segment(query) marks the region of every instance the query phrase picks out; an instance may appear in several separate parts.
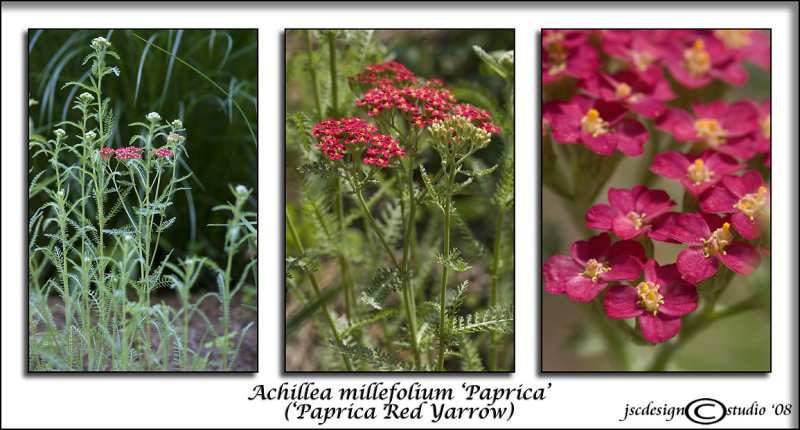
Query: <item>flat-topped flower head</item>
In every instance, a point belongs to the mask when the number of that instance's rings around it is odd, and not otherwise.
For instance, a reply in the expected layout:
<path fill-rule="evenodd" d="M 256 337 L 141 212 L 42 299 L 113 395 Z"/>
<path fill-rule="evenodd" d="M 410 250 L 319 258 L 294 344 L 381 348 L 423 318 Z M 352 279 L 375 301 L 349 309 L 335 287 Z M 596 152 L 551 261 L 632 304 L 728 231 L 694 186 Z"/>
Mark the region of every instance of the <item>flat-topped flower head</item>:
<path fill-rule="evenodd" d="M 627 285 L 616 285 L 609 287 L 604 299 L 604 306 L 608 317 L 618 319 L 638 318 L 643 337 L 648 341 L 653 343 L 666 341 L 677 335 L 681 327 L 681 317 L 696 310 L 699 296 L 695 287 L 690 283 L 684 280 L 674 264 L 660 266 L 655 260 L 649 259 L 644 266 L 644 281 L 635 286 Z"/>
<path fill-rule="evenodd" d="M 185 137 L 177 133 L 172 133 L 167 136 L 167 139 L 168 143 L 173 144 L 179 143 L 185 141 Z"/>
<path fill-rule="evenodd" d="M 102 158 L 107 159 L 116 153 L 115 152 L 113 149 L 109 148 L 105 147 L 107 148 L 102 148 L 99 152 L 102 157 Z"/>
<path fill-rule="evenodd" d="M 608 194 L 609 205 L 605 204 L 599 204 L 592 207 L 586 212 L 587 228 L 612 232 L 622 239 L 633 239 L 645 233 L 650 234 L 651 230 L 659 224 L 653 224 L 658 218 L 675 206 L 675 202 L 671 201 L 668 194 L 661 190 L 649 190 L 645 185 L 638 185 L 630 190 L 610 188 Z M 661 236 L 656 236 L 659 240 Z"/>
<path fill-rule="evenodd" d="M 435 145 L 446 150 L 454 148 L 457 153 L 466 153 L 474 149 L 481 149 L 486 147 L 491 141 L 491 132 L 479 127 L 475 125 L 471 119 L 463 116 L 455 115 L 434 123 L 429 128 L 430 133 Z"/>
<path fill-rule="evenodd" d="M 770 193 L 759 172 L 752 170 L 748 170 L 741 177 L 733 176 L 726 176 L 722 178 L 721 185 L 713 188 L 702 196 L 700 207 L 705 213 L 731 214 L 731 224 L 740 235 L 749 240 L 754 240 L 761 235 L 764 225 L 769 223 Z"/>
<path fill-rule="evenodd" d="M 743 241 L 734 240 L 730 227 L 729 217 L 723 218 L 713 214 L 697 214 L 689 213 L 678 216 L 670 234 L 679 242 L 694 245 L 681 251 L 677 258 L 677 267 L 686 280 L 692 283 L 696 283 L 706 280 L 715 274 L 720 261 L 735 272 L 744 275 L 749 275 L 753 273 L 760 263 L 760 256 L 757 250 L 751 245 Z"/>
<path fill-rule="evenodd" d="M 594 100 L 587 96 L 578 94 L 569 101 L 558 105 L 561 113 L 552 115 L 552 136 L 555 141 L 561 143 L 583 143 L 593 151 L 603 155 L 611 155 L 618 149 L 628 155 L 635 156 L 640 155 L 643 151 L 643 145 L 648 137 L 648 133 L 644 126 L 636 120 L 623 118 L 628 110 L 622 104 L 615 102 L 610 103 L 603 100 Z"/>
<path fill-rule="evenodd" d="M 146 119 L 151 123 L 155 123 L 161 120 L 163 118 L 156 112 L 151 112 L 146 115 Z"/>
<path fill-rule="evenodd" d="M 362 159 L 363 163 L 387 167 L 389 163 L 398 157 L 405 157 L 405 151 L 393 137 L 377 133 L 378 128 L 359 118 L 352 117 L 339 120 L 329 119 L 314 126 L 311 135 L 319 138 L 320 143 L 315 146 L 320 148 L 329 159 L 334 161 L 343 158 L 346 153 L 359 157 L 362 151 L 366 150 L 368 156 Z"/>
<path fill-rule="evenodd" d="M 490 133 L 500 133 L 500 128 L 491 122 L 492 118 L 491 114 L 487 111 L 476 108 L 467 104 L 460 104 L 453 107 L 452 115 L 459 116 L 469 119 L 477 127 Z"/>
<path fill-rule="evenodd" d="M 82 102 L 87 104 L 92 101 L 94 100 L 94 96 L 88 92 L 84 92 L 80 94 L 79 98 Z"/>
<path fill-rule="evenodd" d="M 165 146 L 157 150 L 152 148 L 151 152 L 153 152 L 158 158 L 172 157 L 175 155 L 171 150 L 170 148 Z"/>
<path fill-rule="evenodd" d="M 125 147 L 117 148 L 114 152 L 116 155 L 116 159 L 122 161 L 130 159 L 141 159 L 143 150 L 140 148 L 132 146 Z"/>
<path fill-rule="evenodd" d="M 110 47 L 110 43 L 106 38 L 102 37 L 97 37 L 93 39 L 92 38 L 91 47 L 99 51 L 104 49 Z"/>
<path fill-rule="evenodd" d="M 657 154 L 654 158 L 649 170 L 659 175 L 680 181 L 688 191 L 697 196 L 718 183 L 723 177 L 743 169 L 745 165 L 737 163 L 732 157 L 709 150 L 707 150 L 699 155 L 687 154 L 671 151 Z"/>
<path fill-rule="evenodd" d="M 347 78 L 352 88 L 362 91 L 372 88 L 376 88 L 398 86 L 406 86 L 418 83 L 418 80 L 412 72 L 407 69 L 404 65 L 395 61 L 390 61 L 365 67 L 366 72 L 358 74 Z"/>
<path fill-rule="evenodd" d="M 587 241 L 579 241 L 574 243 L 571 248 L 571 256 L 561 255 L 552 256 L 543 266 L 543 272 L 545 281 L 544 290 L 553 294 L 566 294 L 570 299 L 581 302 L 590 302 L 596 298 L 609 282 L 635 280 L 639 278 L 643 266 L 646 260 L 643 246 L 637 242 L 626 240 L 611 244 L 611 236 L 607 233 L 602 233 L 591 238 Z"/>

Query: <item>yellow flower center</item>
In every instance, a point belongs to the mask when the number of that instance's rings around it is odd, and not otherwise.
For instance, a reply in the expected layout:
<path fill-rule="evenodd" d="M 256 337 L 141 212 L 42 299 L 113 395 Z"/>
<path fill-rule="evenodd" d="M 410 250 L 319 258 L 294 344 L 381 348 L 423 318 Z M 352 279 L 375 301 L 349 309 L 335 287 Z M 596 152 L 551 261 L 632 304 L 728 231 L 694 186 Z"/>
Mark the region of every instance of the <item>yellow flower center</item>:
<path fill-rule="evenodd" d="M 603 120 L 596 109 L 590 109 L 587 113 L 581 120 L 581 130 L 591 133 L 594 138 L 602 134 L 607 133 L 610 131 L 608 122 Z"/>
<path fill-rule="evenodd" d="M 768 113 L 763 119 L 759 119 L 758 121 L 761 126 L 761 130 L 764 137 L 766 138 L 770 138 L 771 131 L 770 130 L 770 116 Z"/>
<path fill-rule="evenodd" d="M 660 286 L 650 281 L 640 283 L 637 287 L 636 286 L 639 299 L 636 304 L 642 307 L 656 315 L 658 310 L 659 305 L 664 304 L 663 296 L 659 292 Z"/>
<path fill-rule="evenodd" d="M 550 40 L 554 40 L 553 43 L 547 44 L 546 49 L 548 53 L 548 60 L 550 63 L 550 67 L 548 70 L 548 74 L 552 75 L 556 75 L 562 72 L 566 69 L 567 57 L 568 56 L 567 51 L 558 37 L 555 37 Z"/>
<path fill-rule="evenodd" d="M 642 71 L 645 71 L 654 60 L 652 56 L 649 52 L 640 52 L 633 50 L 629 50 L 628 53 L 632 60 L 633 65 Z"/>
<path fill-rule="evenodd" d="M 751 41 L 751 30 L 714 30 L 714 35 L 718 40 L 722 41 L 726 48 L 733 49 L 739 49 L 750 45 Z"/>
<path fill-rule="evenodd" d="M 728 131 L 721 126 L 716 119 L 700 119 L 695 121 L 694 126 L 697 133 L 698 137 L 707 139 L 706 142 L 710 145 L 716 147 L 725 143 L 725 138 L 727 135 Z"/>
<path fill-rule="evenodd" d="M 711 63 L 709 54 L 704 48 L 704 42 L 698 39 L 691 48 L 685 50 L 683 53 L 684 60 L 683 65 L 689 72 L 692 76 L 697 77 L 704 76 L 711 68 Z"/>
<path fill-rule="evenodd" d="M 761 186 L 756 193 L 751 193 L 744 196 L 734 205 L 734 209 L 747 216 L 748 216 L 751 221 L 757 216 L 765 213 L 768 206 L 768 203 L 765 194 L 767 190 L 765 187 Z"/>
<path fill-rule="evenodd" d="M 611 268 L 607 267 L 603 262 L 599 262 L 594 259 L 590 259 L 587 263 L 584 271 L 579 274 L 583 275 L 592 279 L 592 281 L 597 281 L 598 276 L 602 273 L 607 272 L 611 270 Z"/>
<path fill-rule="evenodd" d="M 620 100 L 625 98 L 632 94 L 632 89 L 628 84 L 624 83 L 622 83 L 616 87 L 615 92 L 615 97 Z"/>
<path fill-rule="evenodd" d="M 732 241 L 732 234 L 729 232 L 730 224 L 725 222 L 722 227 L 714 231 L 708 239 L 702 238 L 700 240 L 703 244 L 704 257 L 709 258 L 715 256 L 717 253 L 726 254 L 725 249 Z"/>
<path fill-rule="evenodd" d="M 687 177 L 693 181 L 694 181 L 695 185 L 698 185 L 703 182 L 710 179 L 714 174 L 704 165 L 703 160 L 699 158 L 695 160 L 694 164 L 690 165 L 687 170 Z"/>
<path fill-rule="evenodd" d="M 633 222 L 635 227 L 637 230 L 641 229 L 644 224 L 644 218 L 647 214 L 643 213 L 641 215 L 634 212 L 629 212 L 626 216 L 629 220 Z"/>

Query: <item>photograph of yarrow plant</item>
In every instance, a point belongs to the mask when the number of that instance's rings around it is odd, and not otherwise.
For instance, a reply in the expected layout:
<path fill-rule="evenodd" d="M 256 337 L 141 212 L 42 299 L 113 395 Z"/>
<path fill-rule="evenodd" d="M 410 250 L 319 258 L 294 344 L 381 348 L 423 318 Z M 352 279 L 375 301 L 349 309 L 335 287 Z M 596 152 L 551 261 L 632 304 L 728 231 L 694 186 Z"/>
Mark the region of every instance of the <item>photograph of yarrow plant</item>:
<path fill-rule="evenodd" d="M 735 29 L 712 30 L 542 30 L 542 201 L 543 267 L 542 371 L 770 371 L 770 35 L 768 31 Z"/>
<path fill-rule="evenodd" d="M 257 195 L 253 187 L 257 182 L 256 100 L 257 88 L 257 32 L 253 30 L 33 30 L 29 31 L 28 372 L 257 371 L 256 289 L 257 277 Z"/>
<path fill-rule="evenodd" d="M 285 371 L 514 371 L 513 242 L 514 30 L 286 30 L 286 330 Z"/>

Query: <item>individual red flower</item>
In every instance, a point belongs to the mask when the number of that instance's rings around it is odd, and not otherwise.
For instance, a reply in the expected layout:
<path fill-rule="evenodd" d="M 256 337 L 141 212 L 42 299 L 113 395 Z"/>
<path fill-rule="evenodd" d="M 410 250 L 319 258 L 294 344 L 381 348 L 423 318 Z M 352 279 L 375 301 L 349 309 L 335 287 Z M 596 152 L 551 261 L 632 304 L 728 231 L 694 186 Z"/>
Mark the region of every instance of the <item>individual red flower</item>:
<path fill-rule="evenodd" d="M 745 165 L 739 164 L 732 157 L 709 150 L 707 150 L 699 155 L 685 154 L 673 151 L 661 153 L 656 155 L 649 170 L 667 178 L 679 180 L 692 195 L 698 196 L 716 184 L 725 176 L 743 169 Z"/>
<path fill-rule="evenodd" d="M 738 233 L 748 240 L 753 240 L 761 235 L 763 225 L 769 219 L 770 193 L 763 180 L 760 173 L 754 170 L 748 170 L 741 177 L 733 176 L 726 176 L 721 179 L 721 186 L 714 187 L 704 194 L 700 202 L 700 209 L 705 213 L 731 214 L 731 224 Z"/>
<path fill-rule="evenodd" d="M 693 103 L 694 117 L 686 111 L 671 108 L 655 122 L 654 128 L 661 130 L 669 131 L 678 142 L 703 142 L 710 148 L 742 160 L 749 160 L 756 154 L 756 147 L 750 135 L 754 132 L 761 129 L 758 119 L 758 111 L 752 102 L 745 100 L 729 105 L 723 101 L 717 101 L 704 105 Z"/>
<path fill-rule="evenodd" d="M 587 241 L 576 241 L 571 248 L 571 256 L 557 255 L 548 259 L 543 268 L 545 283 L 544 287 L 547 292 L 554 294 L 566 294 L 570 299 L 581 302 L 590 302 L 596 298 L 609 282 L 620 281 L 629 281 L 638 279 L 646 259 L 643 246 L 636 242 L 628 240 L 617 242 L 612 245 L 610 235 L 606 232 L 591 238 Z"/>
<path fill-rule="evenodd" d="M 749 61 L 769 71 L 771 62 L 770 53 L 770 39 L 768 35 L 762 31 L 758 30 L 734 29 L 726 30 L 711 30 L 713 37 L 722 42 L 726 50 L 732 53 L 737 59 Z"/>
<path fill-rule="evenodd" d="M 681 251 L 677 258 L 677 268 L 688 282 L 695 284 L 712 277 L 716 272 L 720 261 L 735 272 L 744 275 L 751 275 L 759 265 L 761 258 L 757 250 L 751 245 L 743 241 L 734 241 L 730 228 L 729 218 L 721 218 L 713 214 L 698 214 L 691 213 L 679 215 L 671 232 L 672 237 L 682 243 L 693 245 Z"/>
<path fill-rule="evenodd" d="M 607 316 L 616 319 L 625 319 L 637 317 L 641 328 L 643 337 L 650 342 L 663 342 L 672 338 L 679 333 L 682 323 L 680 317 L 697 310 L 698 294 L 695 286 L 684 280 L 674 264 L 659 266 L 656 260 L 649 259 L 644 266 L 644 282 L 639 283 L 636 287 L 629 285 L 616 285 L 609 287 L 604 298 L 604 304 Z"/>
<path fill-rule="evenodd" d="M 627 109 L 619 103 L 611 103 L 600 100 L 594 100 L 587 96 L 578 94 L 568 102 L 561 104 L 561 114 L 554 117 L 552 121 L 552 136 L 555 141 L 561 143 L 583 143 L 595 152 L 604 155 L 611 155 L 618 149 L 628 155 L 635 156 L 640 155 L 643 151 L 643 145 L 648 138 L 648 132 L 642 124 L 635 120 L 623 118 L 626 113 Z"/>
<path fill-rule="evenodd" d="M 579 83 L 579 88 L 590 95 L 608 102 L 620 102 L 631 110 L 643 116 L 650 118 L 657 118 L 665 112 L 666 108 L 665 100 L 670 100 L 676 97 L 669 87 L 669 83 L 665 80 L 658 80 L 653 84 L 648 84 L 631 71 L 624 71 L 611 76 L 602 72 Z"/>
<path fill-rule="evenodd" d="M 699 36 L 693 40 L 685 41 L 678 38 L 672 39 L 665 50 L 664 63 L 678 82 L 690 89 L 702 87 L 717 79 L 739 87 L 745 84 L 748 78 L 748 72 L 738 63 L 738 58 L 719 41 L 713 38 Z"/>
<path fill-rule="evenodd" d="M 586 212 L 587 228 L 612 232 L 622 239 L 633 239 L 645 233 L 649 233 L 653 227 L 652 222 L 675 206 L 675 202 L 671 201 L 668 194 L 661 190 L 649 190 L 645 185 L 637 185 L 631 190 L 610 188 L 608 192 L 608 200 L 611 205 L 599 204 L 592 207 Z"/>
<path fill-rule="evenodd" d="M 652 41 L 653 32 L 648 30 L 609 30 L 604 33 L 602 44 L 603 51 L 610 56 L 626 61 L 630 66 L 630 70 L 638 76 L 646 85 L 655 85 L 660 81 L 664 81 L 662 69 L 659 64 L 663 55 L 663 49 L 659 47 L 660 43 Z"/>
<path fill-rule="evenodd" d="M 366 122 L 361 118 L 352 117 L 339 120 L 329 119 L 314 126 L 311 135 L 320 139 L 320 143 L 316 145 L 332 160 L 337 160 L 342 158 L 347 151 L 355 155 L 360 154 L 363 149 L 367 148 L 367 157 L 363 159 L 363 163 L 379 165 L 386 167 L 393 156 L 405 157 L 404 149 L 391 137 L 376 133 L 377 127 Z"/>
<path fill-rule="evenodd" d="M 542 59 L 542 84 L 546 85 L 557 80 L 563 76 L 569 76 L 579 79 L 586 79 L 593 75 L 600 65 L 598 50 L 587 42 L 587 36 L 585 32 L 581 31 L 543 30 L 542 40 L 543 44 Z"/>
<path fill-rule="evenodd" d="M 464 117 L 468 119 L 478 128 L 486 131 L 490 133 L 500 133 L 500 128 L 491 122 L 492 118 L 491 114 L 488 112 L 474 107 L 467 104 L 461 104 L 453 107 L 452 115 Z"/>

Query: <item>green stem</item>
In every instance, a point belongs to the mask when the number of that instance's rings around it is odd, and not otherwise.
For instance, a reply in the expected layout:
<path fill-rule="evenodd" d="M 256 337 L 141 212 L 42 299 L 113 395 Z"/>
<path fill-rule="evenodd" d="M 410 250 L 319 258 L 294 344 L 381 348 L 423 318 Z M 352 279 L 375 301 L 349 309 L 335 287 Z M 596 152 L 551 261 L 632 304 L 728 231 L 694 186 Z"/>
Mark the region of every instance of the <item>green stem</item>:
<path fill-rule="evenodd" d="M 446 327 L 445 321 L 446 313 L 446 290 L 448 274 L 448 268 L 443 265 L 442 280 L 440 290 L 440 304 L 441 310 L 440 314 L 439 343 L 438 359 L 437 370 L 441 372 L 444 364 Z M 457 165 L 451 165 L 447 183 L 446 196 L 446 206 L 444 212 L 444 228 L 443 233 L 444 237 L 443 246 L 443 253 L 444 259 L 449 259 L 450 253 L 450 230 L 452 206 L 452 187 L 457 169 Z"/>
<path fill-rule="evenodd" d="M 327 307 L 327 303 L 321 300 L 321 294 L 319 286 L 312 270 L 306 265 L 304 269 L 310 280 L 315 293 L 317 297 L 321 302 L 321 306 L 331 329 L 332 334 L 338 344 L 342 344 L 342 341 L 335 323 Z M 287 208 L 285 211 L 286 221 L 292 237 L 296 244 L 301 255 L 305 253 L 305 252 L 290 215 Z M 344 361 L 347 371 L 352 371 L 352 365 L 349 358 L 345 354 L 341 353 L 342 357 Z"/>
<path fill-rule="evenodd" d="M 502 239 L 503 225 L 505 213 L 505 205 L 501 204 L 498 212 L 496 224 L 492 271 L 491 296 L 490 302 L 492 307 L 497 306 L 497 286 L 499 274 L 500 256 L 500 251 Z M 498 333 L 492 329 L 490 344 L 490 356 L 489 371 L 497 371 L 497 349 Z"/>
<path fill-rule="evenodd" d="M 339 118 L 338 101 L 338 90 L 337 73 L 335 41 L 336 35 L 333 30 L 330 30 L 328 34 L 329 56 L 329 63 L 331 78 L 331 87 L 332 109 L 332 118 Z"/>
<path fill-rule="evenodd" d="M 304 31 L 306 45 L 309 64 L 309 70 L 311 81 L 311 85 L 318 116 L 317 119 L 322 120 L 323 116 L 323 112 L 318 90 L 317 84 L 316 69 L 313 64 L 312 47 L 311 39 L 310 34 L 310 30 Z"/>
<path fill-rule="evenodd" d="M 406 221 L 406 227 L 404 237 L 403 262 L 403 270 L 408 273 L 411 266 L 410 249 L 412 232 L 415 221 L 415 213 L 416 207 L 413 189 L 413 164 L 416 154 L 416 144 L 412 142 L 408 145 L 409 165 L 407 180 L 407 185 L 409 200 L 408 215 Z M 403 283 L 403 295 L 404 303 L 408 319 L 412 350 L 417 369 L 421 369 L 421 360 L 417 338 L 417 326 L 415 301 L 413 297 L 413 277 L 409 275 L 409 279 Z M 413 134 L 410 139 L 414 139 Z"/>
<path fill-rule="evenodd" d="M 596 322 L 596 326 L 600 331 L 605 339 L 612 354 L 619 368 L 626 371 L 631 369 L 631 363 L 627 351 L 627 345 L 626 340 L 621 334 L 609 321 L 605 314 L 605 310 L 601 300 L 594 300 L 591 304 L 592 312 L 589 312 Z"/>
<path fill-rule="evenodd" d="M 394 255 L 394 254 L 386 242 L 381 232 L 380 231 L 374 218 L 369 211 L 367 204 L 363 197 L 361 190 L 357 188 L 357 192 L 356 193 L 362 209 L 367 216 L 368 219 L 372 228 L 375 232 L 384 248 L 387 253 L 391 259 L 393 264 L 398 270 L 402 270 L 402 267 Z"/>

